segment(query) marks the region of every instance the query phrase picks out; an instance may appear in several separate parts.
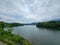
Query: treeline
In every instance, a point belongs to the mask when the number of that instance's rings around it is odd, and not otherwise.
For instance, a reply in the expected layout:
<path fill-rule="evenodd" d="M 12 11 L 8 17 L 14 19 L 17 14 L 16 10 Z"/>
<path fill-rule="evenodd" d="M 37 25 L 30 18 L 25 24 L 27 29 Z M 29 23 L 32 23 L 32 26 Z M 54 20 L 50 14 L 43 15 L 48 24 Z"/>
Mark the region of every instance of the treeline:
<path fill-rule="evenodd" d="M 19 23 L 8 23 L 0 21 L 0 28 L 3 27 L 1 28 L 8 27 L 12 27 L 19 26 L 23 26 L 23 24 Z"/>
<path fill-rule="evenodd" d="M 56 29 L 60 29 L 60 21 L 50 21 L 48 22 L 41 22 L 36 25 L 38 27 L 43 28 L 47 28 Z"/>

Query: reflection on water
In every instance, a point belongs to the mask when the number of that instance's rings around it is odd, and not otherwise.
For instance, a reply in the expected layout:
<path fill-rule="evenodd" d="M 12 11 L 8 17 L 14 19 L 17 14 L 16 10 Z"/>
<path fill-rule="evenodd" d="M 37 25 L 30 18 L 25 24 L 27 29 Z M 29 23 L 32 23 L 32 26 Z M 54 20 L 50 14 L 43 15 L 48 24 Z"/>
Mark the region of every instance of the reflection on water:
<path fill-rule="evenodd" d="M 37 28 L 35 25 L 30 26 L 32 25 L 30 25 L 26 26 L 14 27 L 14 28 L 13 32 L 20 35 L 21 36 L 27 39 L 34 45 L 60 45 L 60 31 L 55 31 L 48 29 Z"/>

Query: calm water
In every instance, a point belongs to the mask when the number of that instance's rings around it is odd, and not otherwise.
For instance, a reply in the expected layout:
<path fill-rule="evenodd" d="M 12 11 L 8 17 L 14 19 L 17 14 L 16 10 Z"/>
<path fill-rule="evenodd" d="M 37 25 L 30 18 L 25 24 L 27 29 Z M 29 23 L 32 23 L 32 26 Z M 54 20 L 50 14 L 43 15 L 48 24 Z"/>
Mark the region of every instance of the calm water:
<path fill-rule="evenodd" d="M 41 29 L 38 28 L 34 25 L 24 25 L 26 26 L 14 27 L 13 32 L 20 35 L 21 36 L 27 39 L 34 45 L 60 45 L 60 31 L 56 31 L 45 29 L 43 29 L 39 28 Z"/>

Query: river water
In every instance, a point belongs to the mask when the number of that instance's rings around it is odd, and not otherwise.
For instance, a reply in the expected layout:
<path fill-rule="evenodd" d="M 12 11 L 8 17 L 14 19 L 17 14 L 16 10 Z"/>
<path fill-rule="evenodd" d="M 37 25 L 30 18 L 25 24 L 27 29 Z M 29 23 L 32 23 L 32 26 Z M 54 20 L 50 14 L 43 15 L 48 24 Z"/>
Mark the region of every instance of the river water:
<path fill-rule="evenodd" d="M 46 29 L 38 28 L 34 25 L 24 25 L 26 26 L 15 27 L 13 28 L 13 32 L 29 40 L 32 44 L 33 45 L 60 45 L 60 31 L 55 31 L 50 29 Z"/>

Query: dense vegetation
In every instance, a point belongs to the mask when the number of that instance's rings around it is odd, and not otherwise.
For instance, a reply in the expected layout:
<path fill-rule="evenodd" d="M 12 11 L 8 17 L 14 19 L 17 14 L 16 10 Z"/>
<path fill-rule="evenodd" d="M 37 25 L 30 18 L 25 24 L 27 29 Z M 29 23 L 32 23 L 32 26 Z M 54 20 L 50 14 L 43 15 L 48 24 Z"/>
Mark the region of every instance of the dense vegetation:
<path fill-rule="evenodd" d="M 1 21 L 0 23 L 0 27 L 4 28 L 5 27 L 12 27 L 19 26 L 23 26 L 23 24 L 17 23 L 6 23 Z"/>
<path fill-rule="evenodd" d="M 48 22 L 41 22 L 36 25 L 37 27 L 41 28 L 45 28 L 56 29 L 60 29 L 60 21 L 50 21 Z"/>
<path fill-rule="evenodd" d="M 10 30 L 6 31 L 5 32 L 4 27 L 9 27 L 13 24 L 3 23 L 5 22 L 0 22 L 0 41 L 1 41 L 7 44 L 8 45 L 31 45 L 31 43 L 27 40 L 22 37 L 18 36 L 20 35 L 13 34 Z M 13 26 L 15 26 L 14 24 Z"/>

